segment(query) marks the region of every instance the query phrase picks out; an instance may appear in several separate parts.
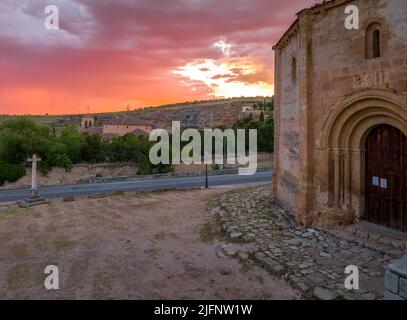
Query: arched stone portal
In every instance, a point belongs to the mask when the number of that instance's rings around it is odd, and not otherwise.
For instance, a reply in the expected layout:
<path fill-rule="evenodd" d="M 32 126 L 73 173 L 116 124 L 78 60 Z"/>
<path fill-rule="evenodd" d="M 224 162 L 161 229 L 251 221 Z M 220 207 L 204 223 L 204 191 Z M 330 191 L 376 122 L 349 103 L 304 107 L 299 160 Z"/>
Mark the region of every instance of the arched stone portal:
<path fill-rule="evenodd" d="M 398 129 L 392 126 L 386 125 L 377 125 L 368 135 L 365 148 L 366 149 L 365 202 L 365 211 L 362 218 L 371 222 L 404 231 L 407 231 L 407 137 Z"/>
<path fill-rule="evenodd" d="M 319 183 L 318 198 L 316 202 L 316 215 L 317 223 L 328 225 L 346 224 L 358 221 L 365 214 L 366 168 L 366 151 L 365 147 L 367 138 L 370 132 L 379 125 L 385 124 L 396 128 L 407 136 L 407 109 L 405 105 L 405 99 L 387 90 L 364 90 L 345 99 L 338 104 L 323 123 L 317 146 L 317 157 L 321 160 L 315 178 Z"/>

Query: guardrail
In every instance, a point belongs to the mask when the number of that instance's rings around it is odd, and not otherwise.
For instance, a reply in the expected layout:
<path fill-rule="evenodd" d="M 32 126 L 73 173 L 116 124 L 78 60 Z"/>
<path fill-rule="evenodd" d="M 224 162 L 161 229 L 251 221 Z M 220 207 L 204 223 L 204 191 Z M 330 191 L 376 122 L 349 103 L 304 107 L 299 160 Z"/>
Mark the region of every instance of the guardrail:
<path fill-rule="evenodd" d="M 91 177 L 88 179 L 88 183 L 99 183 L 114 182 L 132 180 L 144 180 L 166 178 L 172 178 L 193 177 L 205 175 L 204 171 L 200 172 L 196 172 L 170 173 L 160 174 L 144 175 L 136 176 L 104 177 Z M 207 174 L 208 176 L 212 176 L 232 174 L 238 174 L 238 168 L 234 168 L 232 169 L 225 169 L 213 171 Z M 257 169 L 257 172 L 263 172 L 272 170 L 272 167 L 262 167 Z"/>

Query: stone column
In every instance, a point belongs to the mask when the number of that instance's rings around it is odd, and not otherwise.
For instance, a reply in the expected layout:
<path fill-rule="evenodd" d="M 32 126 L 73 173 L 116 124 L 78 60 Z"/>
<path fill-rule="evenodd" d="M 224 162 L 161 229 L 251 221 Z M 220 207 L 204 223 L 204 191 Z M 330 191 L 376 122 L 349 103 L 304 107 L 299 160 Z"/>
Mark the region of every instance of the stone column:
<path fill-rule="evenodd" d="M 299 107 L 299 117 L 298 121 L 299 129 L 299 152 L 300 156 L 299 167 L 301 173 L 298 180 L 298 188 L 296 208 L 297 214 L 297 219 L 301 221 L 305 227 L 312 224 L 315 197 L 314 182 L 314 147 L 315 137 L 314 132 L 313 101 L 312 96 L 313 92 L 312 87 L 313 80 L 312 47 L 312 15 L 305 11 L 299 16 L 298 28 L 299 48 L 297 63 L 298 71 L 298 77 L 297 82 L 299 93 L 298 105 Z"/>
<path fill-rule="evenodd" d="M 340 207 L 340 193 L 341 195 L 340 188 L 340 160 L 339 151 L 334 151 L 333 155 L 334 165 L 334 206 L 336 207 Z"/>
<path fill-rule="evenodd" d="M 389 265 L 385 275 L 385 300 L 407 300 L 407 250 L 406 250 L 403 257 L 399 260 Z"/>
<path fill-rule="evenodd" d="M 351 151 L 347 150 L 344 154 L 344 203 L 346 207 L 346 209 L 350 209 L 352 205 L 351 202 Z"/>

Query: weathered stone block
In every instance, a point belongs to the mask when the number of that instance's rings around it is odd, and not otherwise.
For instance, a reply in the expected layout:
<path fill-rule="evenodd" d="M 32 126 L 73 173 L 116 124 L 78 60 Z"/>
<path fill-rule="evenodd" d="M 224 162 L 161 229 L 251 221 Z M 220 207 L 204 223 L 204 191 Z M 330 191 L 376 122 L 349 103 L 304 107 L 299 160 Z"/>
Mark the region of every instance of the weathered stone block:
<path fill-rule="evenodd" d="M 336 293 L 330 290 L 319 287 L 316 287 L 313 292 L 314 295 L 317 299 L 322 300 L 335 300 L 336 298 Z"/>
<path fill-rule="evenodd" d="M 396 274 L 397 274 L 404 278 L 407 278 L 407 250 L 405 250 L 404 256 L 399 260 L 393 263 L 388 266 L 389 270 Z"/>
<path fill-rule="evenodd" d="M 401 297 L 386 290 L 385 293 L 385 300 L 404 300 Z"/>
<path fill-rule="evenodd" d="M 399 290 L 399 276 L 396 274 L 388 270 L 385 274 L 385 289 L 395 294 L 398 294 Z"/>
<path fill-rule="evenodd" d="M 399 285 L 399 294 L 402 298 L 407 299 L 407 279 L 405 278 L 400 278 Z"/>

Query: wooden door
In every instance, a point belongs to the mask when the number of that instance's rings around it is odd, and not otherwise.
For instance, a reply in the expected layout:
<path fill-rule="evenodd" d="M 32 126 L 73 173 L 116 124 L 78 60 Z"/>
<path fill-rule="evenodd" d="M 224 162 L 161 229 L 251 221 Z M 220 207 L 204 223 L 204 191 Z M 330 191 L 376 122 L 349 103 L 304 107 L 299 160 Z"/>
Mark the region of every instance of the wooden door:
<path fill-rule="evenodd" d="M 397 128 L 387 125 L 381 125 L 373 130 L 368 136 L 366 144 L 366 168 L 365 193 L 366 202 L 364 218 L 374 223 L 383 225 L 405 231 L 407 230 L 407 140 L 403 133 Z"/>

